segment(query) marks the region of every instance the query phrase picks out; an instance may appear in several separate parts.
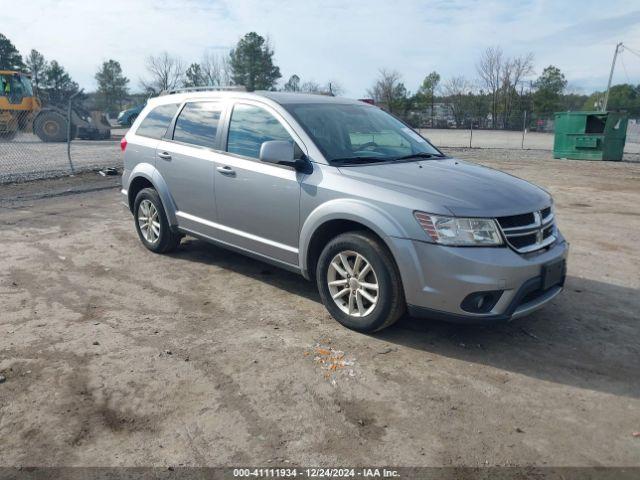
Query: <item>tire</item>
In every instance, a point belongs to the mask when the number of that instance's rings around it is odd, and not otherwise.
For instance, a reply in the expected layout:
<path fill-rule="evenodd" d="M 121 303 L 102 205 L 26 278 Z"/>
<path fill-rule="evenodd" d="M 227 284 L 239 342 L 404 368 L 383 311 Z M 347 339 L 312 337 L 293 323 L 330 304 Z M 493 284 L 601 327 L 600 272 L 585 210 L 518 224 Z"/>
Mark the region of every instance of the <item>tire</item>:
<path fill-rule="evenodd" d="M 52 111 L 43 111 L 35 118 L 33 129 L 35 134 L 44 142 L 65 142 L 67 139 L 67 125 L 66 118 L 59 113 Z M 72 127 L 72 138 L 74 138 L 74 130 Z"/>
<path fill-rule="evenodd" d="M 332 316 L 345 327 L 361 332 L 373 332 L 381 330 L 395 323 L 402 315 L 406 308 L 401 278 L 392 255 L 377 237 L 365 231 L 355 231 L 342 234 L 331 240 L 325 247 L 320 255 L 316 269 L 316 280 L 319 292 L 324 305 Z M 343 292 L 348 284 L 348 291 L 334 300 L 333 296 Z M 341 253 L 346 260 L 352 272 L 344 267 L 344 262 Z M 341 274 L 333 264 L 337 264 L 346 276 Z M 365 272 L 367 263 L 372 268 Z M 358 279 L 358 273 L 366 275 Z M 355 259 L 361 257 L 357 266 Z M 372 289 L 372 285 L 377 285 L 377 290 Z M 341 284 L 347 278 L 346 285 Z M 372 295 L 377 291 L 377 296 Z M 375 302 L 370 301 L 374 297 Z"/>
<path fill-rule="evenodd" d="M 166 253 L 175 249 L 179 245 L 182 235 L 172 231 L 167 220 L 164 208 L 156 190 L 151 188 L 145 188 L 138 193 L 135 199 L 134 206 L 134 219 L 136 230 L 141 241 L 146 248 L 155 253 Z M 150 216 L 144 212 L 152 212 L 151 218 L 157 219 L 152 225 L 144 220 Z M 153 210 L 155 210 L 156 216 L 153 215 Z"/>
<path fill-rule="evenodd" d="M 0 132 L 0 141 L 5 142 L 9 142 L 13 140 L 16 136 L 17 134 L 17 130 L 10 130 L 8 131 Z"/>

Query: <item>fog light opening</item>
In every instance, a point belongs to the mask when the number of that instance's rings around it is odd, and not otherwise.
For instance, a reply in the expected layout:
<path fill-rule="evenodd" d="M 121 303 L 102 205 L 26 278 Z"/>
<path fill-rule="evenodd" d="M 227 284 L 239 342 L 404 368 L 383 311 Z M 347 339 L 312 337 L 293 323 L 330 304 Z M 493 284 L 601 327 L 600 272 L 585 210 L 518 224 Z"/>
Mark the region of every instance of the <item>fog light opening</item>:
<path fill-rule="evenodd" d="M 487 313 L 492 310 L 500 298 L 503 292 L 501 289 L 497 291 L 488 291 L 474 292 L 466 297 L 461 304 L 461 308 L 466 311 L 472 313 Z"/>

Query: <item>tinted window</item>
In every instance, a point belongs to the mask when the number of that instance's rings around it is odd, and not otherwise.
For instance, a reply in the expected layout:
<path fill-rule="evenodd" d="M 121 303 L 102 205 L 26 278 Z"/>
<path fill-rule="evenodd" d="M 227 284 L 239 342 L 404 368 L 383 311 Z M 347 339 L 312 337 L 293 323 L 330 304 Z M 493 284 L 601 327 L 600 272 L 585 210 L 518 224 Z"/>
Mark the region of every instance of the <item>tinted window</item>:
<path fill-rule="evenodd" d="M 150 112 L 142 122 L 135 134 L 158 139 L 163 137 L 178 107 L 178 104 L 170 104 L 157 107 Z"/>
<path fill-rule="evenodd" d="M 217 103 L 205 102 L 196 102 L 192 103 L 187 103 L 177 118 L 173 138 L 174 140 L 195 145 L 213 148 L 217 147 L 215 141 L 221 112 L 221 108 Z"/>
<path fill-rule="evenodd" d="M 277 140 L 293 141 L 289 134 L 276 118 L 262 108 L 248 105 L 236 105 L 233 110 L 229 128 L 227 148 L 228 152 L 255 158 L 259 158 L 260 147 L 264 141 Z"/>

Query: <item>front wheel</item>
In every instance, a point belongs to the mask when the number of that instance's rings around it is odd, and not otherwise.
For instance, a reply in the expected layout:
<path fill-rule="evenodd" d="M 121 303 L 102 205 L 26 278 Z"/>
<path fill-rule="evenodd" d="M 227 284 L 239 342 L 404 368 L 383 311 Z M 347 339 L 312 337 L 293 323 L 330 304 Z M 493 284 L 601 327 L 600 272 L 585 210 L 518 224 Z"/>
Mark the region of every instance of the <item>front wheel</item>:
<path fill-rule="evenodd" d="M 171 230 L 161 201 L 157 191 L 151 188 L 145 188 L 137 194 L 134 204 L 134 216 L 136 229 L 140 239 L 146 248 L 156 253 L 166 253 L 176 248 L 180 242 L 181 236 Z"/>
<path fill-rule="evenodd" d="M 16 136 L 17 134 L 17 130 L 9 130 L 1 132 L 0 133 L 0 141 L 8 142 L 13 140 Z"/>
<path fill-rule="evenodd" d="M 406 308 L 400 275 L 391 254 L 378 238 L 368 232 L 358 231 L 339 235 L 327 244 L 320 256 L 316 270 L 316 279 L 322 301 L 332 316 L 347 328 L 362 332 L 374 332 L 390 326 L 403 314 Z"/>
<path fill-rule="evenodd" d="M 35 134 L 44 142 L 63 142 L 67 140 L 68 131 L 67 118 L 61 114 L 55 111 L 41 111 L 37 116 L 34 121 L 33 129 Z M 71 129 L 71 139 L 75 138 L 75 128 L 72 124 Z"/>

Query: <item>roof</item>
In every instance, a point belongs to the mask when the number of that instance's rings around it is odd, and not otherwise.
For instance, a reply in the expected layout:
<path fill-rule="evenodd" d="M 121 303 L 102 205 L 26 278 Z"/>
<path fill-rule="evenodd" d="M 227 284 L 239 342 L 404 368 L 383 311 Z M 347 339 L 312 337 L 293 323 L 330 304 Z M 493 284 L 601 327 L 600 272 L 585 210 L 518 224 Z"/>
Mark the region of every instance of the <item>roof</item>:
<path fill-rule="evenodd" d="M 255 91 L 254 94 L 268 98 L 280 104 L 294 104 L 323 103 L 346 104 L 354 103 L 359 104 L 364 103 L 357 100 L 340 97 L 336 97 L 325 95 L 304 93 L 292 92 L 260 91 Z"/>
<path fill-rule="evenodd" d="M 326 103 L 339 104 L 357 104 L 361 105 L 364 103 L 357 100 L 341 97 L 337 97 L 315 94 L 288 92 L 262 91 L 247 92 L 243 91 L 228 91 L 211 89 L 213 90 L 185 91 L 178 91 L 174 93 L 168 93 L 161 96 L 153 98 L 154 103 L 169 103 L 172 101 L 182 101 L 186 99 L 205 98 L 230 98 L 264 98 L 281 105 L 290 104 Z"/>

